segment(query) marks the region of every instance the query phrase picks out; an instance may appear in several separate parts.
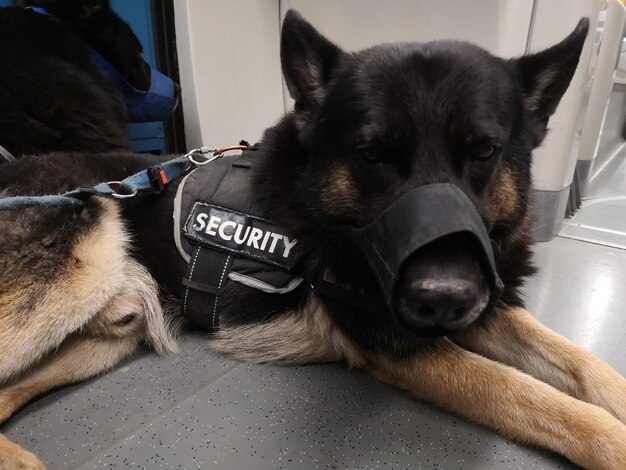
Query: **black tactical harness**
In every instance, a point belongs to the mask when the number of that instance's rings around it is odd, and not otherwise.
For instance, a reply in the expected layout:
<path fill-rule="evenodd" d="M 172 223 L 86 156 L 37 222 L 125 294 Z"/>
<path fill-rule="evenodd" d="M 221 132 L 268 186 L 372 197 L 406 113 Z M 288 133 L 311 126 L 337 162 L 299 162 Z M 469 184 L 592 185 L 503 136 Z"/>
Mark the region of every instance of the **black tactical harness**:
<path fill-rule="evenodd" d="M 296 241 L 271 220 L 270 212 L 253 191 L 253 181 L 256 147 L 248 147 L 241 155 L 211 160 L 211 164 L 197 167 L 180 182 L 174 203 L 174 235 L 178 250 L 188 264 L 187 274 L 183 280 L 183 315 L 193 323 L 214 332 L 219 326 L 221 296 L 229 283 L 236 282 L 271 294 L 284 294 L 297 288 L 304 280 L 302 274 L 296 271 L 298 262 L 303 255 Z M 306 276 L 306 283 L 318 294 L 363 310 L 374 311 L 388 310 L 395 313 L 394 296 L 402 268 L 411 255 L 435 240 L 456 233 L 469 233 L 481 248 L 483 263 L 487 269 L 491 295 L 489 305 L 493 306 L 503 287 L 497 272 L 489 235 L 474 205 L 459 187 L 449 184 L 431 184 L 414 189 L 397 200 L 384 210 L 365 227 L 347 226 L 336 227 L 359 246 L 378 283 L 379 293 L 357 292 L 325 280 L 323 268 L 312 277 Z M 411 330 L 399 317 L 395 319 Z"/>
<path fill-rule="evenodd" d="M 261 204 L 251 189 L 256 148 L 251 147 L 238 156 L 223 157 L 192 171 L 180 183 L 174 203 L 174 234 L 178 250 L 188 264 L 188 270 L 183 282 L 183 315 L 191 322 L 211 331 L 216 330 L 219 323 L 220 297 L 228 283 L 235 282 L 269 293 L 280 294 L 291 292 L 304 280 L 293 273 L 293 268 L 301 256 L 296 241 L 290 238 L 285 231 L 269 220 L 267 208 Z"/>

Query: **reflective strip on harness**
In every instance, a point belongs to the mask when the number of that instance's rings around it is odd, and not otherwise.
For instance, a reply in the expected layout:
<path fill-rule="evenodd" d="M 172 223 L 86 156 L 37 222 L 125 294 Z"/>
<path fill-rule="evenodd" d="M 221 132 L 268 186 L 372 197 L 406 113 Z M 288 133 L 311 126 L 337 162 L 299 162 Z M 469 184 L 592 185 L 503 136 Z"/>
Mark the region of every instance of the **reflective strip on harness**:
<path fill-rule="evenodd" d="M 267 210 L 252 194 L 252 168 L 255 151 L 253 147 L 239 156 L 221 158 L 193 171 L 181 181 L 174 202 L 174 237 L 178 250 L 189 266 L 187 274 L 183 282 L 183 314 L 190 322 L 212 331 L 219 327 L 221 296 L 229 283 L 234 282 L 267 293 L 282 295 L 291 292 L 302 284 L 302 279 L 291 272 L 300 257 L 297 241 L 283 229 L 272 222 Z"/>

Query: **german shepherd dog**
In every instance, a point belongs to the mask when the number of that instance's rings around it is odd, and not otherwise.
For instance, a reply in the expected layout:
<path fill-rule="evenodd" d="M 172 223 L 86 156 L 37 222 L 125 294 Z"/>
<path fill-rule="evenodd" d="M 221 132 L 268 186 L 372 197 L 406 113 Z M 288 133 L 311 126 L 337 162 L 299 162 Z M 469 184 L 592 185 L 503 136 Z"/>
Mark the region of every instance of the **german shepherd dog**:
<path fill-rule="evenodd" d="M 0 78 L 0 144 L 16 157 L 58 151 L 75 151 L 96 152 L 119 151 L 127 149 L 126 126 L 128 122 L 125 99 L 115 86 L 92 62 L 87 46 L 94 48 L 117 69 L 127 81 L 139 89 L 146 90 L 150 85 L 150 68 L 141 57 L 142 46 L 128 25 L 110 7 L 108 0 L 39 0 L 20 2 L 24 5 L 45 7 L 56 19 L 20 8 L 0 8 L 0 62 L 4 65 Z"/>
<path fill-rule="evenodd" d="M 330 42 L 293 11 L 284 19 L 281 48 L 282 68 L 296 108 L 266 132 L 256 157 L 259 164 L 251 190 L 271 203 L 274 220 L 306 246 L 301 268 L 304 273 L 325 265 L 337 281 L 370 292 L 378 287 L 354 242 L 333 230 L 338 223 L 365 224 L 407 192 L 432 183 L 453 183 L 470 198 L 496 245 L 496 266 L 505 288 L 495 307 L 484 313 L 485 272 L 471 244 L 446 238 L 430 244 L 411 257 L 399 277 L 395 311 L 369 312 L 320 296 L 305 283 L 286 295 L 269 294 L 232 282 L 221 296 L 222 316 L 209 342 L 213 350 L 244 361 L 286 364 L 343 361 L 434 404 L 489 427 L 510 438 L 552 450 L 587 469 L 626 469 L 626 380 L 604 362 L 539 324 L 524 308 L 518 288 L 531 272 L 528 205 L 532 151 L 543 141 L 549 120 L 573 76 L 589 27 L 585 18 L 565 40 L 542 52 L 509 60 L 500 59 L 473 45 L 454 41 L 383 45 L 348 54 Z M 3 239 L 0 250 L 0 420 L 4 420 L 27 401 L 51 388 L 87 379 L 113 367 L 147 341 L 159 354 L 176 351 L 172 308 L 164 313 L 163 295 L 177 296 L 187 266 L 178 253 L 173 238 L 172 206 L 177 184 L 171 184 L 164 193 L 118 201 L 92 197 L 81 208 L 34 208 L 0 212 Z M 57 154 L 43 158 L 29 157 L 1 167 L 0 195 L 49 194 L 102 181 L 115 180 L 154 165 L 154 157 L 119 153 L 96 156 Z M 37 458 L 4 438 L 0 443 L 0 466 L 41 468 Z M 436 326 L 441 336 L 425 338 L 414 332 Z M 398 324 L 396 316 L 415 326 L 412 331 Z"/>

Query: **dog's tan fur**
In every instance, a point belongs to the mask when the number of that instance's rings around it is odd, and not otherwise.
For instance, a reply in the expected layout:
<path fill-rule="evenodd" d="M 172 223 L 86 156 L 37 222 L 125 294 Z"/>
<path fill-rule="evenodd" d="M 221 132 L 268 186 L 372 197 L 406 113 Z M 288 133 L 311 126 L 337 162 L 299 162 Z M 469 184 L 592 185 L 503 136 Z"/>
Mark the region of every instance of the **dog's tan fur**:
<path fill-rule="evenodd" d="M 322 201 L 326 209 L 330 214 L 339 215 L 359 210 L 359 192 L 355 185 L 353 178 L 348 167 L 345 163 L 337 163 L 329 174 L 329 178 L 322 194 Z"/>
<path fill-rule="evenodd" d="M 623 469 L 626 455 L 626 381 L 604 362 L 544 327 L 522 309 L 501 307 L 486 321 L 450 338 L 433 342 L 432 349 L 396 362 L 368 353 L 348 339 L 328 315 L 319 299 L 313 293 L 306 307 L 264 323 L 245 326 L 222 325 L 209 344 L 216 351 L 247 362 L 293 364 L 340 361 L 369 371 L 381 380 L 407 390 L 419 397 L 487 426 L 517 440 L 548 448 L 589 469 Z M 94 199 L 91 203 L 101 205 L 102 217 L 75 241 L 69 257 L 57 256 L 60 274 L 55 281 L 39 286 L 24 262 L 4 267 L 3 289 L 0 293 L 0 422 L 32 398 L 55 387 L 95 377 L 134 353 L 142 342 L 148 342 L 159 354 L 175 351 L 174 331 L 160 305 L 155 281 L 129 254 L 129 241 L 116 203 Z M 0 468 L 43 468 L 35 456 L 0 436 Z M 517 198 L 510 173 L 502 176 L 503 194 L 494 203 L 504 215 L 516 209 L 506 201 Z M 337 191 L 351 187 L 340 174 Z M 36 263 L 18 252 L 14 258 Z M 32 308 L 26 316 L 22 310 L 26 304 Z"/>
<path fill-rule="evenodd" d="M 39 459 L 33 454 L 25 450 L 16 444 L 10 441 L 0 434 L 0 470 L 44 470 L 45 468 Z"/>
<path fill-rule="evenodd" d="M 312 295 L 305 309 L 262 324 L 246 326 L 223 326 L 210 343 L 214 350 L 245 361 L 299 364 L 314 362 L 345 361 L 352 366 L 368 370 L 381 380 L 408 390 L 415 395 L 494 429 L 520 441 L 543 446 L 560 453 L 588 469 L 621 469 L 626 459 L 626 381 L 605 363 L 542 326 L 522 309 L 501 308 L 485 322 L 447 340 L 434 341 L 432 349 L 397 363 L 365 352 L 350 341 L 331 320 L 318 298 Z M 155 282 L 128 254 L 128 240 L 115 204 L 101 201 L 107 215 L 76 243 L 64 275 L 47 287 L 46 293 L 26 321 L 12 309 L 12 300 L 29 294 L 10 289 L 0 296 L 1 357 L 0 420 L 4 420 L 31 398 L 54 387 L 86 379 L 109 369 L 134 352 L 146 340 L 160 353 L 175 351 L 175 343 L 160 306 Z M 0 467 L 17 468 L 18 462 L 26 468 L 37 468 L 35 456 L 0 438 Z"/>
<path fill-rule="evenodd" d="M 621 421 L 626 423 L 626 380 L 612 368 L 592 354 L 580 348 L 542 325 L 525 310 L 517 308 L 497 311 L 483 324 L 457 335 L 452 339 L 460 345 L 481 355 L 516 368 L 527 373 L 580 400 L 594 404 L 607 410 Z"/>
<path fill-rule="evenodd" d="M 101 204 L 103 212 L 100 222 L 95 225 L 75 243 L 70 257 L 58 261 L 65 264 L 57 281 L 42 287 L 22 280 L 17 270 L 12 271 L 13 278 L 6 285 L 10 286 L 0 296 L 0 423 L 9 417 L 14 411 L 34 397 L 55 387 L 87 379 L 108 370 L 136 351 L 140 343 L 148 341 L 157 352 L 163 354 L 176 351 L 176 343 L 159 301 L 157 285 L 144 268 L 128 255 L 129 242 L 117 206 L 109 201 L 93 200 L 93 204 Z M 43 468 L 35 457 L 0 436 L 0 469 L 25 468 Z M 26 316 L 16 310 L 30 296 L 36 296 L 38 300 Z"/>
<path fill-rule="evenodd" d="M 211 348 L 220 353 L 242 361 L 256 363 L 277 363 L 287 365 L 327 362 L 345 361 L 352 366 L 359 367 L 363 366 L 365 361 L 361 352 L 338 328 L 331 320 L 317 297 L 312 296 L 306 308 L 299 312 L 280 317 L 268 323 L 233 327 L 223 327 L 210 342 Z"/>
<path fill-rule="evenodd" d="M 353 366 L 368 370 L 381 380 L 407 390 L 416 396 L 490 427 L 516 440 L 548 448 L 564 455 L 585 468 L 602 469 L 622 469 L 626 458 L 626 381 L 605 363 L 543 326 L 521 308 L 501 309 L 483 324 L 456 336 L 451 341 L 435 342 L 431 350 L 400 362 L 394 362 L 367 354 L 350 342 L 329 319 L 318 301 L 313 298 L 307 308 L 296 315 L 289 315 L 261 325 L 223 329 L 211 343 L 212 349 L 247 362 L 295 364 L 344 360 Z"/>
<path fill-rule="evenodd" d="M 496 221 L 501 222 L 511 220 L 518 209 L 519 203 L 519 196 L 513 170 L 507 167 L 503 167 L 497 175 L 497 183 L 493 187 L 494 189 L 491 195 L 492 205 L 497 211 L 495 218 Z"/>
<path fill-rule="evenodd" d="M 599 469 L 623 469 L 626 461 L 626 426 L 601 408 L 573 398 L 538 380 L 513 368 L 478 355 L 461 348 L 450 342 L 441 342 L 431 351 L 404 361 L 394 363 L 387 360 L 379 360 L 371 368 L 373 374 L 381 380 L 408 390 L 416 396 L 488 426 L 503 434 L 520 441 L 549 448 L 566 456 L 574 462 L 586 468 Z"/>

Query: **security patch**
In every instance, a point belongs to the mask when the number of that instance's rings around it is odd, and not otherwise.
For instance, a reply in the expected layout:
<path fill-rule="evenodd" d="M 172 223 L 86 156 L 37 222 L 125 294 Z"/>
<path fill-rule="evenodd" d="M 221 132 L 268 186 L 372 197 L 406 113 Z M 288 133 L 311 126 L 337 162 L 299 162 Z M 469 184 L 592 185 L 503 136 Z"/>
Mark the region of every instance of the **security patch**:
<path fill-rule="evenodd" d="M 294 266 L 300 257 L 297 247 L 297 240 L 288 236 L 284 230 L 272 222 L 258 217 L 204 202 L 196 201 L 183 229 L 186 237 L 199 243 L 272 264 L 289 270 Z"/>

